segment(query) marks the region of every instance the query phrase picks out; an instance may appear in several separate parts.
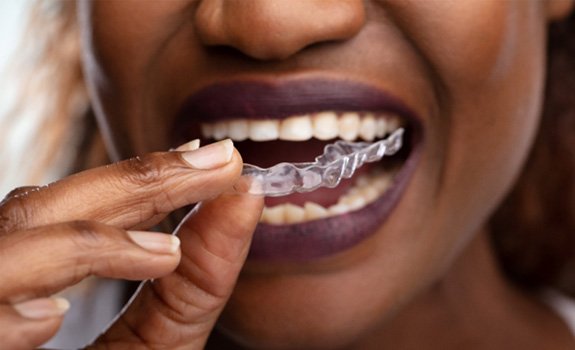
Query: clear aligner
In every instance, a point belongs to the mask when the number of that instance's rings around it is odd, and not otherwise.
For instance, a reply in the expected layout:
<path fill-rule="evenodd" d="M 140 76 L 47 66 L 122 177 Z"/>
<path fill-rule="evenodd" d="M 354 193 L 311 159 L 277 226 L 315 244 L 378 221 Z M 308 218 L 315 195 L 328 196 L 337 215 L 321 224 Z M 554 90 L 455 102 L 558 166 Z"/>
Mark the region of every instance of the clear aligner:
<path fill-rule="evenodd" d="M 309 192 L 321 187 L 333 188 L 337 186 L 343 178 L 350 178 L 359 167 L 366 163 L 379 161 L 385 155 L 392 155 L 399 151 L 402 146 L 404 129 L 400 127 L 385 139 L 375 142 L 349 142 L 340 140 L 326 146 L 323 154 L 317 157 L 314 162 L 294 163 L 283 162 L 268 168 L 263 168 L 249 164 L 244 164 L 242 175 L 251 181 L 248 193 L 269 196 L 283 196 L 298 192 Z"/>

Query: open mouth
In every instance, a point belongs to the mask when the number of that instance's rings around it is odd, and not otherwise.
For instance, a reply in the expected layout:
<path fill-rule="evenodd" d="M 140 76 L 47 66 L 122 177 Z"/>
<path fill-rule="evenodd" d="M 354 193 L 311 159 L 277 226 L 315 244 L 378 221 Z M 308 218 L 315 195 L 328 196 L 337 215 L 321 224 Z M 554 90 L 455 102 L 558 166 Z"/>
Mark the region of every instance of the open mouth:
<path fill-rule="evenodd" d="M 276 85 L 248 82 L 212 86 L 195 94 L 188 104 L 184 115 L 194 133 L 193 138 L 199 132 L 204 143 L 231 137 L 246 163 L 262 167 L 269 167 L 281 162 L 299 163 L 312 161 L 323 152 L 325 146 L 339 140 L 373 142 L 384 139 L 400 128 L 405 129 L 403 147 L 394 156 L 386 156 L 380 162 L 366 164 L 356 170 L 351 178 L 342 180 L 336 188 L 320 188 L 312 192 L 291 194 L 278 197 L 266 197 L 264 210 L 255 234 L 249 259 L 292 261 L 316 259 L 346 250 L 373 234 L 383 223 L 397 203 L 415 166 L 414 150 L 421 140 L 421 124 L 401 103 L 383 93 L 365 85 L 320 80 L 316 81 L 297 81 Z M 314 89 L 315 98 L 310 99 L 306 91 Z M 197 118 L 189 117 L 195 113 Z"/>
<path fill-rule="evenodd" d="M 298 163 L 310 162 L 321 153 L 324 147 L 338 139 L 349 141 L 377 141 L 388 137 L 402 126 L 402 119 L 397 115 L 387 113 L 323 111 L 309 115 L 291 116 L 281 120 L 274 119 L 254 120 L 241 119 L 201 124 L 202 138 L 210 140 L 220 140 L 226 138 L 232 138 L 246 163 L 264 167 L 270 166 L 282 162 Z M 319 190 L 315 193 L 298 193 L 280 197 L 266 197 L 266 204 L 260 221 L 268 224 L 279 225 L 300 223 L 343 214 L 352 211 L 358 210 L 371 203 L 384 194 L 391 184 L 395 173 L 405 159 L 400 155 L 385 160 L 385 165 L 365 165 L 363 170 L 358 169 L 352 178 L 339 184 L 336 188 Z M 264 155 L 261 151 L 263 146 L 266 150 Z"/>

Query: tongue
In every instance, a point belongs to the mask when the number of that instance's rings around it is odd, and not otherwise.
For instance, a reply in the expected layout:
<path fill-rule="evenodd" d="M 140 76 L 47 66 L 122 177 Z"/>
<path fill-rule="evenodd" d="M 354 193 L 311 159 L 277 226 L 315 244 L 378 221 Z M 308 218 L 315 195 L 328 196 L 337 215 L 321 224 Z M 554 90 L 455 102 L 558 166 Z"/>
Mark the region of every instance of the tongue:
<path fill-rule="evenodd" d="M 317 140 L 311 140 L 303 142 L 275 141 L 265 142 L 259 142 L 247 141 L 235 143 L 245 163 L 248 163 L 262 167 L 269 167 L 281 162 L 310 162 L 323 153 L 323 149 L 329 142 Z M 339 185 L 335 188 L 320 188 L 312 192 L 302 193 L 297 193 L 286 196 L 278 197 L 265 197 L 266 206 L 273 206 L 285 203 L 290 203 L 302 206 L 307 202 L 313 202 L 321 205 L 327 207 L 337 203 L 338 199 L 352 186 L 356 175 L 360 174 L 369 170 L 369 166 L 365 165 L 356 171 L 355 175 L 350 179 L 343 179 Z"/>

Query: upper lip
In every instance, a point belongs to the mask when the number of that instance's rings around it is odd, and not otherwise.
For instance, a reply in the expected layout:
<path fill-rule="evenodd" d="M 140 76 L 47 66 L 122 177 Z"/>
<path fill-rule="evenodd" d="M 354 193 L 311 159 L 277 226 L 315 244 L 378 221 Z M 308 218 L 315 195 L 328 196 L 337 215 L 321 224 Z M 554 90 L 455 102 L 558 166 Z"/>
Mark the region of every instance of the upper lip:
<path fill-rule="evenodd" d="M 388 112 L 397 114 L 408 120 L 410 124 L 420 124 L 421 120 L 400 98 L 388 92 L 357 81 L 333 79 L 305 79 L 281 80 L 238 80 L 219 82 L 206 86 L 194 93 L 185 101 L 176 121 L 177 129 L 186 124 L 202 122 L 203 123 L 234 119 L 281 119 L 291 116 L 309 114 L 324 111 L 361 111 Z"/>

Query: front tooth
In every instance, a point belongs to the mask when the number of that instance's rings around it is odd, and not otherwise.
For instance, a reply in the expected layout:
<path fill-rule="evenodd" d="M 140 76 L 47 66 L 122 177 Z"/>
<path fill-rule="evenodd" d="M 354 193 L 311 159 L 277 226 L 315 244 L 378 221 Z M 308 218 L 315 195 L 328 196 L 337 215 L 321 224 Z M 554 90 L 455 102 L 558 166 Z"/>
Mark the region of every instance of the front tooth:
<path fill-rule="evenodd" d="M 372 141 L 375 137 L 376 131 L 375 127 L 376 125 L 374 115 L 370 113 L 366 115 L 361 119 L 361 126 L 360 124 L 359 134 L 362 139 L 366 141 Z"/>
<path fill-rule="evenodd" d="M 212 138 L 213 134 L 213 128 L 212 124 L 206 124 L 202 123 L 200 127 L 201 127 L 201 131 L 203 138 L 210 139 L 208 138 Z"/>
<path fill-rule="evenodd" d="M 266 223 L 280 225 L 285 223 L 285 205 L 278 205 L 274 207 L 265 207 L 262 214 L 261 221 Z"/>
<path fill-rule="evenodd" d="M 377 120 L 376 118 L 376 123 L 375 127 L 376 133 L 376 137 L 381 138 L 385 136 L 387 128 L 386 124 L 386 120 L 383 118 L 378 118 Z"/>
<path fill-rule="evenodd" d="M 380 195 L 379 191 L 375 188 L 371 186 L 366 186 L 360 190 L 360 192 L 364 199 L 366 203 L 370 203 L 377 199 Z"/>
<path fill-rule="evenodd" d="M 357 186 L 359 187 L 363 187 L 368 186 L 371 184 L 370 177 L 364 174 L 360 174 L 362 175 L 359 175 L 356 181 Z"/>
<path fill-rule="evenodd" d="M 347 206 L 350 210 L 354 210 L 362 208 L 365 204 L 366 202 L 362 195 L 360 194 L 352 194 L 342 197 L 338 202 L 338 204 L 342 204 Z"/>
<path fill-rule="evenodd" d="M 213 124 L 213 138 L 216 140 L 221 140 L 227 137 L 228 133 L 228 124 L 225 122 L 218 122 Z"/>
<path fill-rule="evenodd" d="M 283 140 L 296 141 L 303 141 L 311 139 L 313 135 L 313 129 L 311 119 L 309 116 L 299 116 L 295 117 L 291 117 L 286 119 L 281 122 L 279 133 L 279 139 Z"/>
<path fill-rule="evenodd" d="M 391 178 L 387 176 L 383 175 L 384 176 L 379 176 L 374 179 L 373 182 L 373 187 L 379 191 L 381 193 L 385 192 L 390 186 L 391 184 Z"/>
<path fill-rule="evenodd" d="M 349 212 L 349 207 L 348 209 L 347 205 L 340 203 L 337 204 L 332 206 L 328 209 L 329 214 L 332 215 L 338 215 L 343 214 Z"/>
<path fill-rule="evenodd" d="M 234 120 L 229 122 L 228 127 L 228 134 L 231 139 L 235 141 L 242 141 L 247 139 L 249 135 L 249 125 L 247 120 Z"/>
<path fill-rule="evenodd" d="M 257 121 L 249 121 L 249 138 L 254 141 L 264 141 L 277 140 L 279 133 L 279 121 L 275 120 L 261 120 Z"/>
<path fill-rule="evenodd" d="M 388 118 L 387 123 L 386 131 L 390 133 L 391 133 L 399 128 L 401 123 L 399 118 L 397 115 L 393 115 Z"/>
<path fill-rule="evenodd" d="M 333 139 L 337 137 L 339 133 L 338 119 L 335 112 L 320 112 L 314 116 L 312 121 L 313 127 L 313 131 L 314 137 L 320 140 L 326 140 Z"/>
<path fill-rule="evenodd" d="M 306 212 L 302 207 L 288 203 L 287 203 L 284 208 L 285 212 L 285 222 L 289 224 L 299 223 L 304 221 L 305 220 Z"/>
<path fill-rule="evenodd" d="M 320 205 L 312 202 L 306 202 L 304 205 L 305 212 L 305 216 L 306 220 L 314 220 L 323 218 L 327 217 L 329 213 L 328 213 L 327 209 Z"/>
<path fill-rule="evenodd" d="M 343 139 L 347 141 L 352 141 L 357 138 L 360 122 L 359 116 L 355 113 L 344 113 L 339 120 L 339 136 Z"/>

